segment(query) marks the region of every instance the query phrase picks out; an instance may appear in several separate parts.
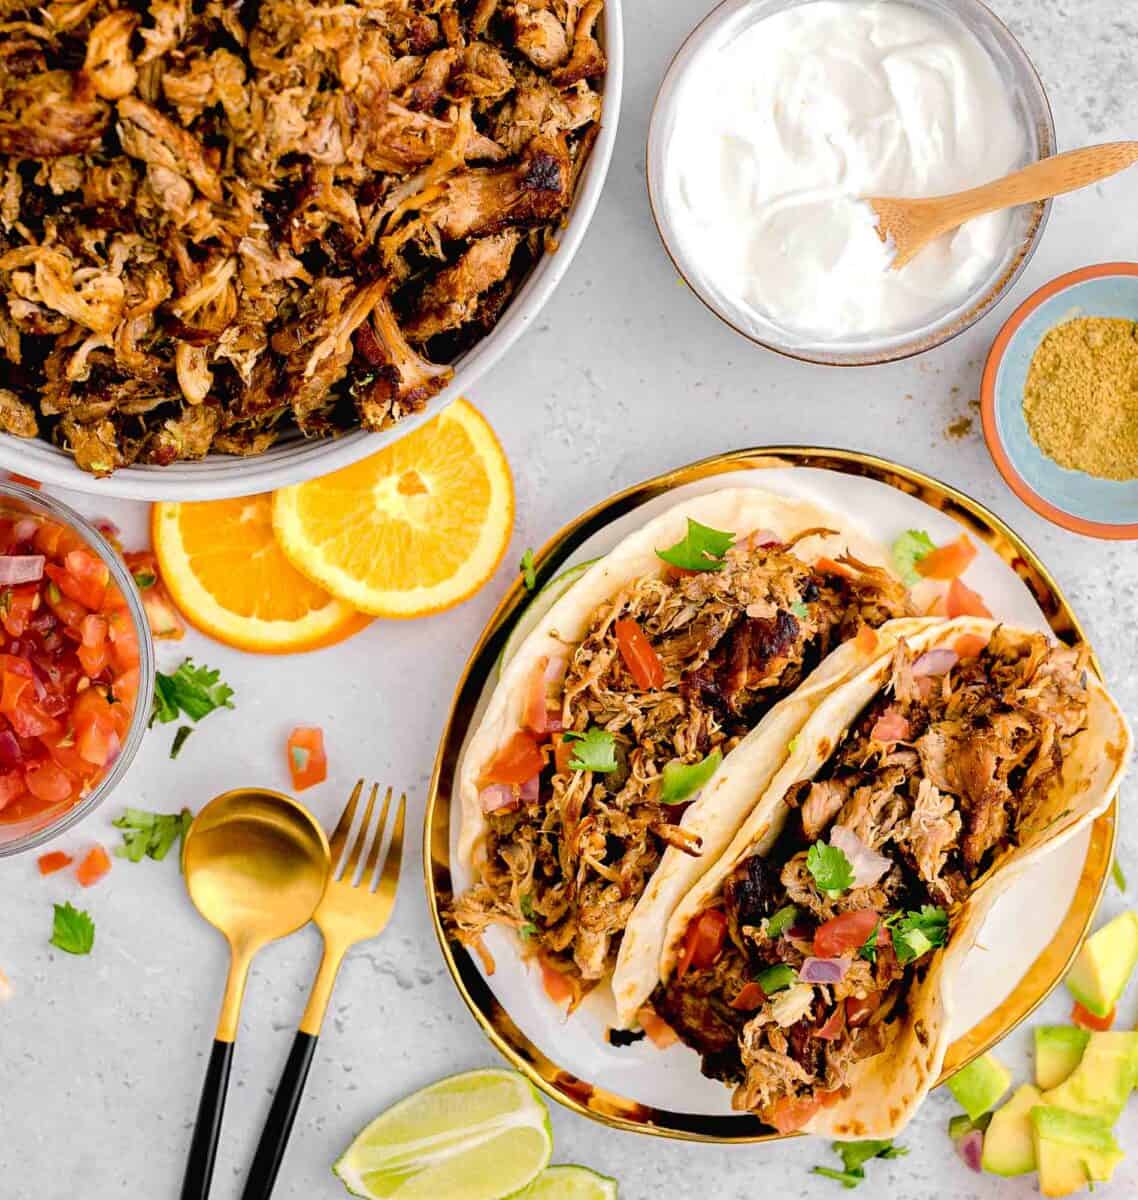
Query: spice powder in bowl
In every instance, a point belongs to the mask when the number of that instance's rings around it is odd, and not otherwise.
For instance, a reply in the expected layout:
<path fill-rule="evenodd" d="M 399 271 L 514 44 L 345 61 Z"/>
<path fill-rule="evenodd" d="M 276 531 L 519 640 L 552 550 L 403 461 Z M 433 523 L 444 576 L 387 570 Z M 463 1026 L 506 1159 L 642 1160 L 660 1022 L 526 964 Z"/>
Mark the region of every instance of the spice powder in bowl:
<path fill-rule="evenodd" d="M 1079 317 L 1060 323 L 1044 336 L 1031 359 L 1023 394 L 1024 416 L 1029 433 L 1041 452 L 1064 468 L 1082 471 L 1102 479 L 1127 480 L 1138 478 L 1138 324 L 1125 318 Z"/>

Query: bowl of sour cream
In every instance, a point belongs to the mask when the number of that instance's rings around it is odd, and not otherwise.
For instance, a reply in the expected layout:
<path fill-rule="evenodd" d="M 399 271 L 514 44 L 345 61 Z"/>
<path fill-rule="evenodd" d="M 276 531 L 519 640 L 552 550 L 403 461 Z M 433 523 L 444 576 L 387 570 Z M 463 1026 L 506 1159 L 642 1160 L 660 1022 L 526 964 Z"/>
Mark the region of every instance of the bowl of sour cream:
<path fill-rule="evenodd" d="M 1042 83 L 1025 52 L 1007 28 L 978 0 L 725 0 L 689 35 L 664 76 L 652 116 L 648 142 L 649 199 L 664 246 L 687 283 L 719 317 L 757 344 L 800 359 L 832 365 L 864 365 L 901 359 L 937 346 L 970 326 L 997 303 L 1017 279 L 1039 243 L 1050 202 L 985 216 L 940 239 L 899 270 L 890 270 L 891 249 L 881 241 L 864 195 L 935 196 L 983 184 L 1056 151 L 1053 117 Z"/>

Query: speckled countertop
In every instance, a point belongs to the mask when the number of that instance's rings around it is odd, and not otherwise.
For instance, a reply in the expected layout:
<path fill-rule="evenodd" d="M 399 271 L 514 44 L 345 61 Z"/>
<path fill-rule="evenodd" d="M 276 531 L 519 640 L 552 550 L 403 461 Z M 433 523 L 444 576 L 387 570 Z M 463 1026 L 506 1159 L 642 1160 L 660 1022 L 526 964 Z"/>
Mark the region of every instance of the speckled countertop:
<path fill-rule="evenodd" d="M 706 8 L 706 0 L 626 0 L 627 75 L 620 134 L 604 197 L 580 253 L 541 320 L 472 395 L 495 424 L 513 465 L 519 491 L 515 546 L 497 580 L 457 612 L 410 625 L 375 625 L 346 647 L 281 662 L 244 656 L 191 636 L 182 647 L 221 669 L 238 691 L 238 712 L 210 718 L 171 767 L 166 729 L 149 738 L 119 799 L 158 809 L 193 806 L 242 781 L 287 787 L 281 745 L 293 723 L 324 725 L 334 774 L 312 797 L 322 817 L 332 818 L 358 771 L 408 789 L 420 813 L 435 747 L 458 671 L 522 550 L 615 489 L 698 456 L 765 441 L 834 444 L 894 457 L 963 488 L 1006 518 L 1044 556 L 1077 608 L 1132 719 L 1137 719 L 1138 549 L 1089 541 L 1051 528 L 1016 501 L 998 477 L 980 439 L 974 405 L 982 359 L 1011 302 L 952 344 L 912 362 L 852 372 L 810 368 L 752 348 L 721 325 L 680 285 L 656 237 L 645 195 L 643 152 L 652 97 L 669 55 Z M 52 900 L 73 897 L 74 885 L 58 877 L 41 883 L 31 856 L 0 862 L 0 961 L 16 992 L 0 1013 L 0 1197 L 4 1200 L 162 1200 L 176 1195 L 225 967 L 223 941 L 192 914 L 174 863 L 116 864 L 112 878 L 81 898 L 99 923 L 96 953 L 76 960 L 48 948 Z M 427 919 L 414 844 L 395 921 L 382 941 L 355 952 L 345 966 L 277 1195 L 294 1200 L 343 1195 L 328 1168 L 358 1128 L 400 1095 L 447 1073 L 497 1061 L 449 983 Z M 1138 9 L 1115 0 L 992 0 L 1036 62 L 1054 106 L 1061 147 L 1134 136 L 1138 122 Z M 828 1151 L 805 1141 L 755 1149 L 694 1146 L 623 1135 L 555 1110 L 558 1160 L 584 1162 L 619 1178 L 624 1200 L 701 1196 L 740 1200 L 761 1196 L 838 1197 L 838 1185 L 806 1173 Z M 235 1198 L 316 963 L 319 938 L 307 931 L 259 956 L 249 988 L 214 1189 L 218 1200 Z M 1088 263 L 1134 257 L 1138 173 L 1057 203 L 1041 247 L 1014 294 L 1021 299 L 1048 278 Z M 911 1199 L 1035 1196 L 1035 1182 L 984 1179 L 963 1169 L 943 1132 L 952 1100 L 934 1093 L 902 1140 L 912 1152 L 902 1161 L 873 1163 L 866 1194 Z M 1100 1195 L 1110 1200 L 1138 1195 L 1138 1116 L 1132 1106 L 1119 1131 L 1132 1156 Z M 119 519 L 136 545 L 143 535 L 142 507 L 83 501 L 83 508 Z M 65 838 L 69 847 L 109 835 L 110 810 Z M 1131 821 L 1122 827 L 1121 856 L 1138 879 L 1138 836 Z M 1026 1034 L 1006 1042 L 1000 1056 L 1025 1073 Z M 1065 997 L 1057 994 L 1042 1015 L 1064 1019 Z M 1138 1019 L 1132 1000 L 1122 1022 Z"/>

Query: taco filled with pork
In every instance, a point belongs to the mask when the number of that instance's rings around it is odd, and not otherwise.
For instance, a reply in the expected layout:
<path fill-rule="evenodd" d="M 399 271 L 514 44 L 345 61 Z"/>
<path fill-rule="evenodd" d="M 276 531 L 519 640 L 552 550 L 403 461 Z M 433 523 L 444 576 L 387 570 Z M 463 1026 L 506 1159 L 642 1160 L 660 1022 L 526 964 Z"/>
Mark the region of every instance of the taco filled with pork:
<path fill-rule="evenodd" d="M 893 1137 L 939 1077 L 947 1047 L 953 977 L 993 902 L 1030 860 L 1056 846 L 1107 808 L 1132 746 L 1126 720 L 1090 667 L 1087 647 L 1057 644 L 1044 634 L 965 617 L 905 637 L 816 706 L 789 755 L 721 858 L 677 906 L 668 924 L 651 1011 L 701 1056 L 703 1071 L 733 1088 L 733 1108 L 751 1112 L 783 1132 L 802 1130 L 840 1138 Z"/>
<path fill-rule="evenodd" d="M 810 502 L 750 488 L 734 488 L 687 500 L 647 523 L 583 573 L 543 616 L 506 666 L 458 767 L 462 818 L 458 854 L 475 881 L 447 911 L 448 929 L 494 967 L 482 936 L 495 923 L 517 931 L 525 956 L 537 959 L 550 997 L 574 1003 L 612 971 L 636 906 L 669 852 L 669 871 L 649 915 L 630 939 L 654 974 L 667 915 L 705 870 L 720 857 L 754 802 L 753 794 L 719 795 L 726 756 L 766 717 L 779 724 L 764 771 L 773 776 L 814 703 L 875 656 L 879 626 L 911 614 L 907 589 L 884 567 L 886 552 L 840 516 Z M 805 698 L 778 709 L 806 681 Z M 826 658 L 843 645 L 849 648 L 839 661 Z"/>

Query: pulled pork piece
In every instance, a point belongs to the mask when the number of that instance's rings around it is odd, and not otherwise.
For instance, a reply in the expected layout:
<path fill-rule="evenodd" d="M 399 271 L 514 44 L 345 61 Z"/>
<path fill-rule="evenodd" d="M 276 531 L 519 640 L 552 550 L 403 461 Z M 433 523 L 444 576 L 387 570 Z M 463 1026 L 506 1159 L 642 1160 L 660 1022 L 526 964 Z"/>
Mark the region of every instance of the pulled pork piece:
<path fill-rule="evenodd" d="M 350 0 L 327 11 L 293 0 L 191 4 L 186 0 L 57 0 L 43 8 L 13 9 L 0 29 L 0 383 L 12 393 L 0 430 L 28 429 L 74 454 L 78 464 L 102 474 L 136 460 L 163 464 L 208 453 L 258 454 L 282 438 L 331 436 L 351 428 L 384 429 L 425 405 L 453 377 L 451 363 L 493 329 L 529 271 L 552 246 L 599 128 L 604 61 L 595 40 L 601 4 L 567 0 Z"/>
<path fill-rule="evenodd" d="M 0 387 L 0 431 L 16 436 L 29 438 L 37 436 L 38 426 L 35 411 L 31 405 L 24 402 L 10 389 Z"/>

